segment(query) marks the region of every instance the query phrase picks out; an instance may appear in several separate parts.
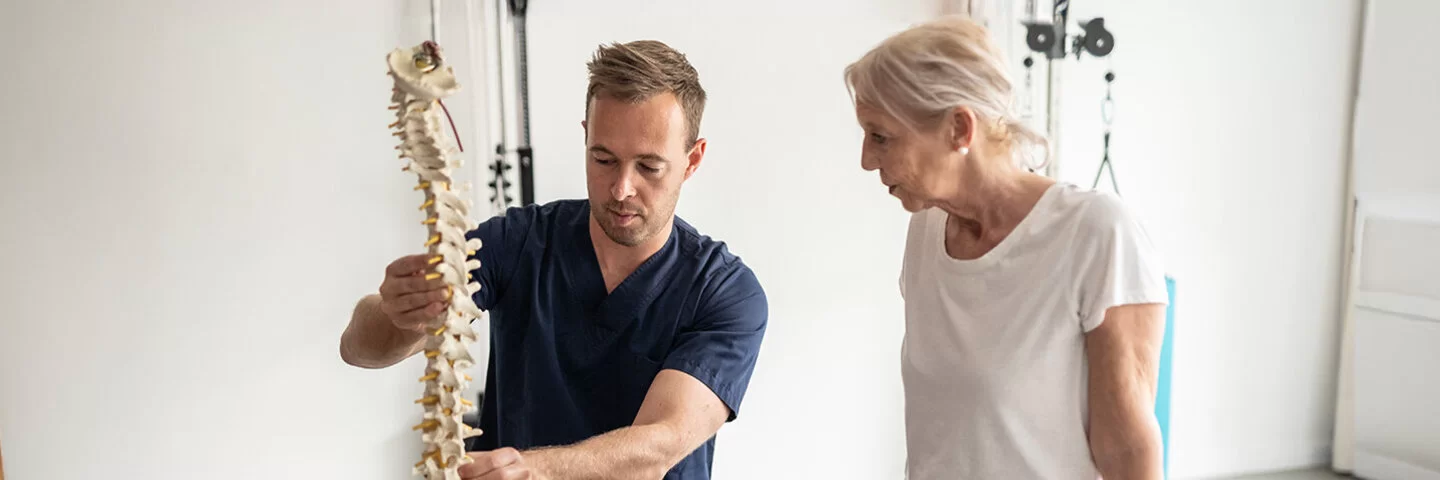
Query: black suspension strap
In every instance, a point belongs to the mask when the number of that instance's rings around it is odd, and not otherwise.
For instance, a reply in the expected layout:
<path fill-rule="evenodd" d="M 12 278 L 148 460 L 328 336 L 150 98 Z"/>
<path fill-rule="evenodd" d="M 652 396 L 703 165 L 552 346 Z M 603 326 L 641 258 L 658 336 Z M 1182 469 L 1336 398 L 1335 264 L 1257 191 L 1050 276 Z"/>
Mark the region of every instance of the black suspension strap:
<path fill-rule="evenodd" d="M 1023 65 L 1025 69 L 1023 94 L 1021 95 L 1020 114 L 1022 121 L 1028 125 L 1032 121 L 1034 113 L 1033 100 L 1034 93 L 1033 86 L 1033 72 L 1034 60 L 1032 56 L 1028 55 L 1023 59 Z M 1031 173 L 1036 173 L 1036 168 L 1032 165 L 1028 165 L 1024 168 Z"/>
<path fill-rule="evenodd" d="M 1115 76 L 1111 70 L 1105 74 L 1106 88 L 1106 97 L 1102 100 L 1101 111 L 1104 126 L 1103 141 L 1103 157 L 1092 184 L 1092 189 L 1097 187 L 1102 173 L 1108 168 L 1112 187 L 1117 195 L 1121 195 L 1116 178 L 1114 166 L 1110 158 L 1110 148 L 1111 128 L 1114 111 L 1114 104 L 1111 89 Z"/>

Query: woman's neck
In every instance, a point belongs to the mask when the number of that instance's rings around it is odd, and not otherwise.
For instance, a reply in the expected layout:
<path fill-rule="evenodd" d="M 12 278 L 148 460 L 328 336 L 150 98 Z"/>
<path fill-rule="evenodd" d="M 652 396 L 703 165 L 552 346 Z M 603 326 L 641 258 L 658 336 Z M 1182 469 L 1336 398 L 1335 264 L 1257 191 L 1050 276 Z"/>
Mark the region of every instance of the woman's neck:
<path fill-rule="evenodd" d="M 1053 179 L 1021 170 L 1013 170 L 979 175 L 969 174 L 966 178 L 976 179 L 968 185 L 961 185 L 956 194 L 938 203 L 938 207 L 950 214 L 963 230 L 969 231 L 978 239 L 997 242 L 1015 228 L 1030 212 L 1049 187 L 1055 183 Z"/>

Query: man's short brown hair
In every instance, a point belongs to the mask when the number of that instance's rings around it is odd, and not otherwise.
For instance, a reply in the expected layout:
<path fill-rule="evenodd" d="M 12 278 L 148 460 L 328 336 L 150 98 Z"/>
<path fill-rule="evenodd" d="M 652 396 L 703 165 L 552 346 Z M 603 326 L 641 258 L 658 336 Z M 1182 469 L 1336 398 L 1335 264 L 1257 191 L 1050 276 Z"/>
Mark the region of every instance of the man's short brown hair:
<path fill-rule="evenodd" d="M 598 94 L 626 102 L 636 103 L 645 101 L 659 94 L 669 93 L 674 94 L 684 113 L 688 136 L 686 148 L 693 146 L 699 137 L 699 129 L 706 99 L 706 94 L 700 83 L 698 74 L 683 54 L 662 42 L 651 40 L 641 40 L 625 43 L 614 43 L 601 46 L 587 65 L 589 72 L 589 85 L 586 97 L 586 117 L 588 118 L 591 102 Z"/>

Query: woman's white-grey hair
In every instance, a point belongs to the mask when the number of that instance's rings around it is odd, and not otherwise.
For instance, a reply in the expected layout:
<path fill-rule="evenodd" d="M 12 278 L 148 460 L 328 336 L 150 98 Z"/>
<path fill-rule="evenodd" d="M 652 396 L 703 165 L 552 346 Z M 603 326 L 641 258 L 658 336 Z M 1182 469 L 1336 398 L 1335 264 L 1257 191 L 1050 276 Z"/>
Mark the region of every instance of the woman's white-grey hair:
<path fill-rule="evenodd" d="M 1047 154 L 1029 155 L 1026 147 L 1048 148 L 1048 142 L 1044 136 L 1024 123 L 1013 111 L 1013 87 L 1005 66 L 1004 57 L 990 39 L 984 27 L 966 17 L 950 15 L 913 26 L 886 39 L 844 70 L 844 78 L 853 101 L 879 108 L 914 131 L 932 127 L 957 107 L 967 107 L 989 128 L 982 131 L 999 141 L 1008 143 L 1017 164 L 1023 168 L 1040 168 Z"/>

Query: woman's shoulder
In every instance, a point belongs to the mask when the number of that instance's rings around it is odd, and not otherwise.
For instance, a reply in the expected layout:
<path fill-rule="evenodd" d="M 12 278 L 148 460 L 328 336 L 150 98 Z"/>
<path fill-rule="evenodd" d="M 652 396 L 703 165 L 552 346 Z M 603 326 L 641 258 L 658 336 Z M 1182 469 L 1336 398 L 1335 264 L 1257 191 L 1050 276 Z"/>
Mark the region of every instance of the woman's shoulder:
<path fill-rule="evenodd" d="M 1151 241 L 1140 217 L 1130 205 L 1116 193 L 1063 183 L 1057 185 L 1048 193 L 1043 214 L 1025 229 L 1029 243 L 1035 248 L 1052 249 L 1068 252 L 1098 252 L 1133 248 L 1148 249 Z M 1073 256 L 1075 261 L 1082 261 L 1081 256 Z"/>
<path fill-rule="evenodd" d="M 1139 225 L 1138 216 L 1120 196 L 1112 192 L 1087 188 L 1072 184 L 1056 184 L 1051 212 L 1054 218 L 1074 226 L 1079 232 L 1100 234 Z"/>

